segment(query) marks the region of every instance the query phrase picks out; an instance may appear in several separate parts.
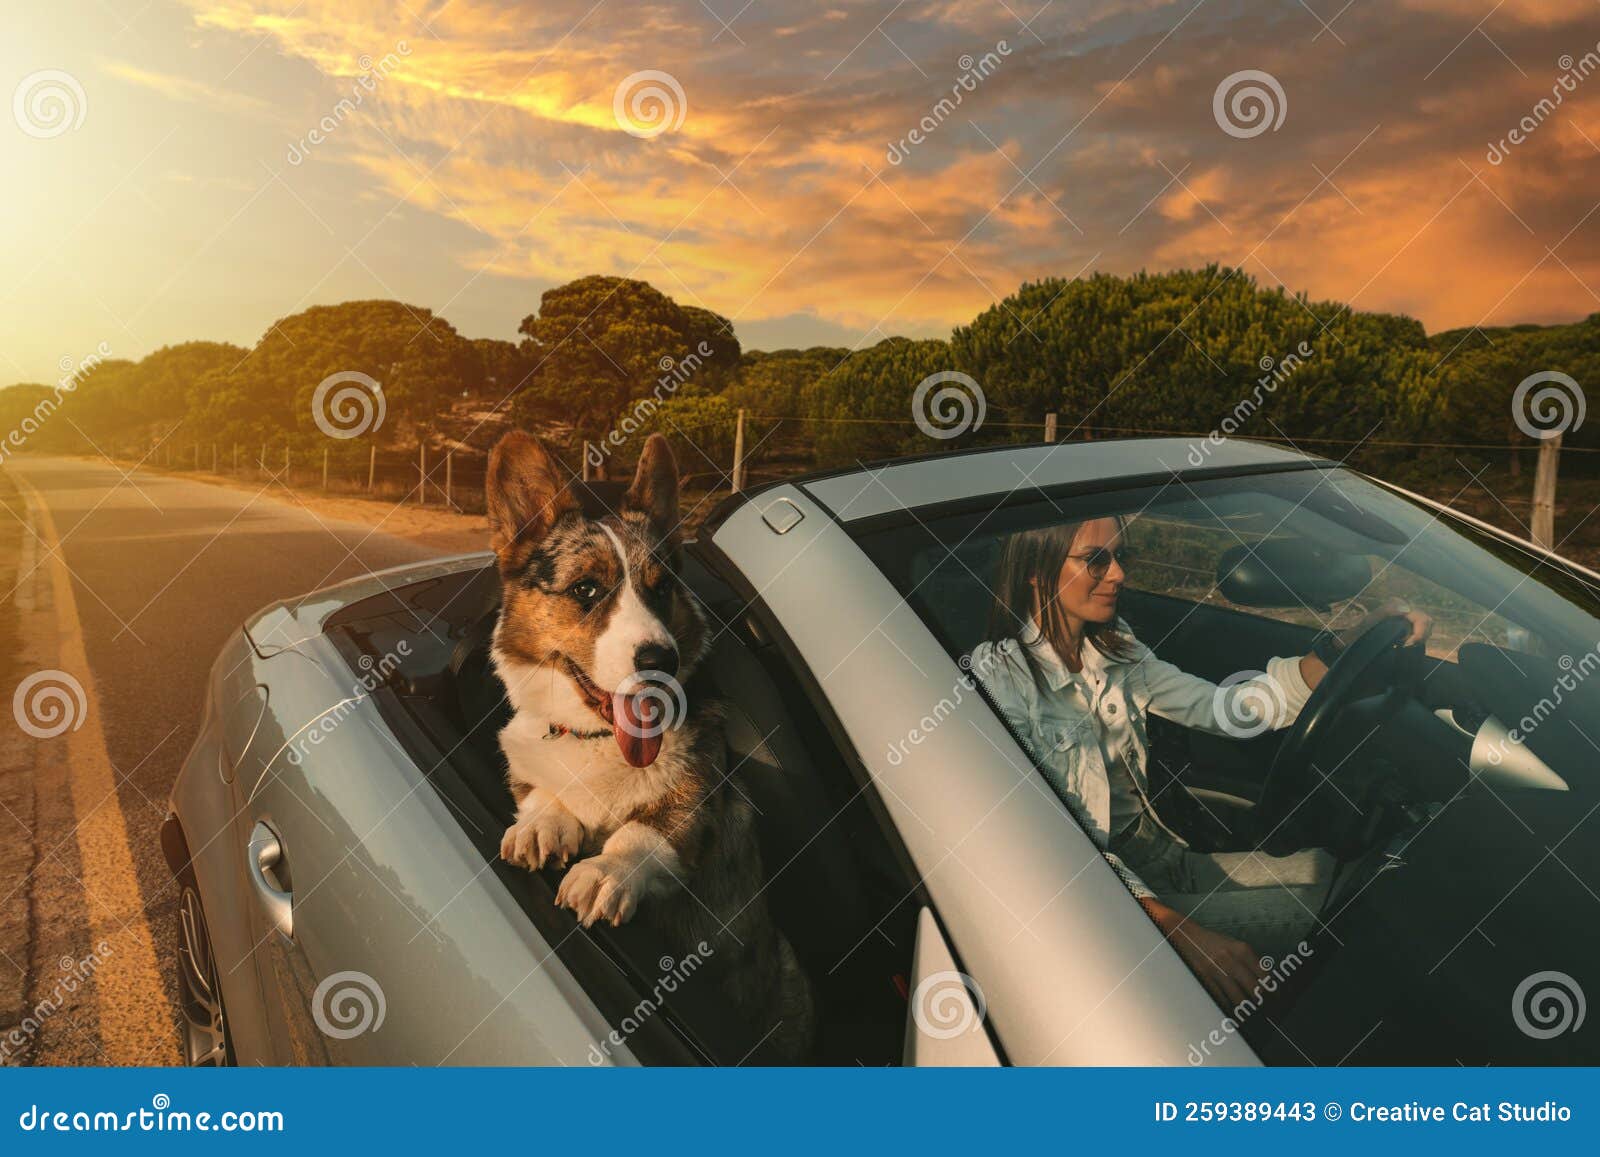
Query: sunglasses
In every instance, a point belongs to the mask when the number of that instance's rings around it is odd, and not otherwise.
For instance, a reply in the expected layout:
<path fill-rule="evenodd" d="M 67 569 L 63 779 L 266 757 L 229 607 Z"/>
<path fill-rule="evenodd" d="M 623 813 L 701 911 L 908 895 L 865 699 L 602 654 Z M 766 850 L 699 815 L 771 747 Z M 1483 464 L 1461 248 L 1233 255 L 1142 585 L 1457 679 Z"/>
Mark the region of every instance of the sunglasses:
<path fill-rule="evenodd" d="M 1071 559 L 1082 562 L 1086 570 L 1095 581 L 1101 581 L 1109 571 L 1114 560 L 1125 571 L 1129 570 L 1133 558 L 1126 547 L 1110 548 L 1101 547 L 1080 555 L 1068 555 Z"/>

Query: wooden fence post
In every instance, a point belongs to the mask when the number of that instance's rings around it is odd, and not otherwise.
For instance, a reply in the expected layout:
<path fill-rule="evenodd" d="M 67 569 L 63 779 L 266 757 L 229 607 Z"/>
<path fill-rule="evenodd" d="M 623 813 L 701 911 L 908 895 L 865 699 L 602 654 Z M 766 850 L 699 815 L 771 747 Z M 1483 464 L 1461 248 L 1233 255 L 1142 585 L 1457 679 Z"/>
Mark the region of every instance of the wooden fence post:
<path fill-rule="evenodd" d="M 374 489 L 375 477 L 376 453 L 376 446 L 374 441 L 369 447 L 369 470 L 367 484 L 367 491 L 370 492 Z"/>
<path fill-rule="evenodd" d="M 426 441 L 419 441 L 419 505 L 426 505 Z"/>
<path fill-rule="evenodd" d="M 1537 458 L 1530 525 L 1530 535 L 1534 543 L 1548 550 L 1554 548 L 1554 510 L 1559 454 L 1563 434 L 1557 430 L 1552 436 L 1542 441 Z"/>
<path fill-rule="evenodd" d="M 1058 415 L 1054 412 L 1050 412 L 1045 415 L 1044 441 L 1051 444 L 1057 440 L 1057 425 Z"/>
<path fill-rule="evenodd" d="M 260 454 L 258 460 L 258 469 L 260 474 L 264 476 L 267 470 L 266 463 L 266 453 L 267 447 L 265 442 L 263 442 L 260 449 Z"/>
<path fill-rule="evenodd" d="M 290 459 L 291 447 L 286 441 L 284 463 L 284 481 L 286 486 L 289 481 Z"/>
<path fill-rule="evenodd" d="M 448 509 L 454 509 L 455 505 L 453 501 L 453 453 L 447 451 L 446 460 L 445 504 Z"/>
<path fill-rule="evenodd" d="M 733 466 L 732 470 L 732 493 L 738 493 L 744 488 L 745 410 L 741 408 L 737 410 Z"/>
<path fill-rule="evenodd" d="M 325 445 L 323 456 L 322 481 L 322 489 L 325 493 L 328 489 L 329 479 L 329 449 Z"/>

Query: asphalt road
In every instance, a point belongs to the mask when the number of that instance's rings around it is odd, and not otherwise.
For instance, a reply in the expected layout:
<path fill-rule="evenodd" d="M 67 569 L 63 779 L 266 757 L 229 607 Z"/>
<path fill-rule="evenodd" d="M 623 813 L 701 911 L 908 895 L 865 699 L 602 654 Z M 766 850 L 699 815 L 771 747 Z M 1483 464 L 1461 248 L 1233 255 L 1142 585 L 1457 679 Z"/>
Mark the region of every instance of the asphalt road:
<path fill-rule="evenodd" d="M 37 491 L 51 512 L 70 574 L 87 658 L 100 696 L 101 720 L 141 892 L 158 948 L 168 998 L 177 1007 L 170 952 L 176 897 L 157 839 L 169 788 L 199 726 L 206 672 L 225 639 L 251 613 L 269 602 L 363 573 L 447 553 L 359 525 L 320 518 L 282 489 L 244 490 L 142 471 L 126 476 L 110 464 L 61 459 L 13 458 L 6 467 Z M 176 1033 L 176 1025 L 150 1025 L 151 1033 Z"/>

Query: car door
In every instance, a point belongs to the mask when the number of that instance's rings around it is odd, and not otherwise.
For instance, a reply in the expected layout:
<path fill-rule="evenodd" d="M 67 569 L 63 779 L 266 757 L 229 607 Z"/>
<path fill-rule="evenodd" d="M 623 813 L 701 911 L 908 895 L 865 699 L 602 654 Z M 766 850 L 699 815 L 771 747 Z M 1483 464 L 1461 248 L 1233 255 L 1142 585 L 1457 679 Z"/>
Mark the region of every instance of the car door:
<path fill-rule="evenodd" d="M 579 1063 L 607 1023 L 485 862 L 458 819 L 427 784 L 426 773 L 397 744 L 372 699 L 393 667 L 381 657 L 366 666 L 349 662 L 315 623 L 281 634 L 296 641 L 257 660 L 258 676 L 270 691 L 270 708 L 238 773 L 240 853 L 246 860 L 257 938 L 250 955 L 276 1016 L 274 1059 L 287 1064 Z M 259 635 L 273 626 L 257 622 L 251 628 Z"/>

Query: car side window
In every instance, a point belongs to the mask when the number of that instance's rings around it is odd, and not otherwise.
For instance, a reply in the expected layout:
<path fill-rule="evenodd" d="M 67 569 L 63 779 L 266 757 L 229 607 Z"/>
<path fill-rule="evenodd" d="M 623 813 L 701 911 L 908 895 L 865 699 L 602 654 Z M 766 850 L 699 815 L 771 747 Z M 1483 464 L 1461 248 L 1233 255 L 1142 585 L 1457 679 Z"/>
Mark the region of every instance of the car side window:
<path fill-rule="evenodd" d="M 803 679 L 748 606 L 692 561 L 683 575 L 706 605 L 716 639 L 704 668 L 713 692 L 725 702 L 729 789 L 740 793 L 754 813 L 764 878 L 753 901 L 766 906 L 810 979 L 818 1013 L 812 1063 L 881 1065 L 901 1062 L 917 910 L 922 901 L 869 790 L 863 790 Z M 499 841 L 514 812 L 496 736 L 510 714 L 486 653 L 498 600 L 492 571 L 402 590 L 344 611 L 331 627 L 354 669 L 366 669 L 376 651 L 405 651 L 376 698 L 398 736 L 492 869 L 501 875 L 538 931 L 593 1000 L 630 1053 L 648 1062 L 750 1064 L 765 1060 L 759 1033 L 748 1031 L 711 978 L 719 963 L 672 946 L 639 915 L 619 928 L 578 929 L 553 900 L 563 875 L 553 868 L 531 873 L 499 862 Z M 591 1060 L 601 1064 L 622 1045 L 602 1037 Z"/>

